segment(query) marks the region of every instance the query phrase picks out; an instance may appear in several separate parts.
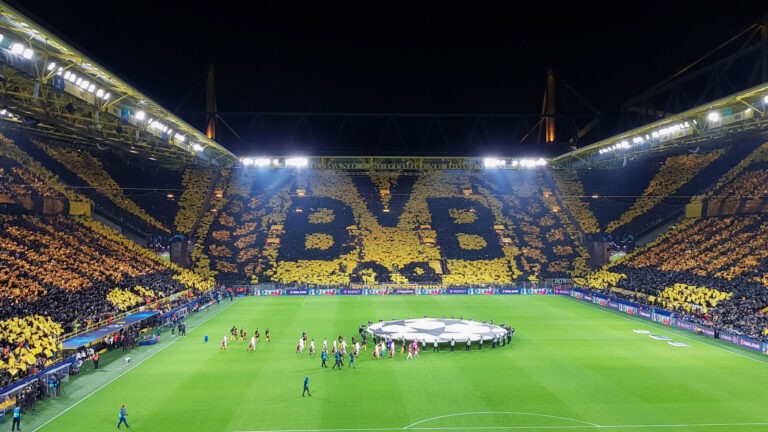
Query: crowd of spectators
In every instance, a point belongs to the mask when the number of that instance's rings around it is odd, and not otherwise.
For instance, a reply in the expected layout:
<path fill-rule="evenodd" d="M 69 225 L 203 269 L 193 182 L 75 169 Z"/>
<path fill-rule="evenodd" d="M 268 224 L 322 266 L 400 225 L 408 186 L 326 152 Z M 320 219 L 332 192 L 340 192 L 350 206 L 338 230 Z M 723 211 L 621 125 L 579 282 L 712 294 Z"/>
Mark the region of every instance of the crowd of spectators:
<path fill-rule="evenodd" d="M 20 198 L 36 196 L 65 199 L 64 195 L 57 189 L 46 184 L 39 178 L 33 175 L 27 170 L 20 166 L 18 162 L 5 156 L 0 155 L 0 194 L 7 195 L 12 198 L 20 199 Z"/>
<path fill-rule="evenodd" d="M 557 204 L 544 200 L 545 179 L 543 173 L 509 171 L 491 174 L 470 171 L 369 174 L 316 170 L 302 175 L 287 173 L 287 181 L 255 186 L 256 177 L 232 176 L 226 189 L 227 204 L 215 215 L 202 252 L 196 256 L 227 279 L 240 276 L 246 282 L 270 282 L 318 285 L 344 285 L 350 283 L 440 283 L 452 285 L 511 284 L 519 280 L 534 281 L 544 278 L 567 278 L 578 263 L 584 263 L 589 256 L 578 241 L 578 232 Z"/>
<path fill-rule="evenodd" d="M 577 222 L 581 231 L 587 234 L 592 234 L 601 232 L 602 228 L 589 205 L 589 201 L 583 186 L 575 170 L 553 170 L 551 174 L 556 186 L 557 193 L 567 209 L 573 216 Z"/>
<path fill-rule="evenodd" d="M 0 134 L 0 167 L 2 171 L 2 181 L 0 185 L 0 193 L 9 195 L 13 198 L 41 197 L 88 201 L 88 200 L 64 185 L 56 174 L 50 171 L 39 162 L 24 151 L 12 140 Z"/>
<path fill-rule="evenodd" d="M 768 341 L 768 226 L 768 214 L 746 212 L 745 213 L 687 219 L 673 226 L 649 244 L 586 277 L 576 280 L 577 284 L 644 304 L 669 310 L 694 322 L 762 341 Z M 768 160 L 768 144 L 730 148 L 713 166 L 721 175 L 714 177 L 717 181 L 702 189 L 712 208 L 722 210 L 719 202 L 732 201 L 737 203 L 731 211 L 735 212 L 743 199 L 765 197 L 766 164 Z M 671 193 L 665 189 L 653 193 L 661 195 Z M 734 160 L 739 154 L 743 159 Z M 727 164 L 721 159 L 729 159 Z"/>
<path fill-rule="evenodd" d="M 725 183 L 754 161 L 765 161 L 768 153 L 768 146 L 753 139 L 746 139 L 718 148 L 691 152 L 642 157 L 622 166 L 586 170 L 558 169 L 550 171 L 557 186 L 557 191 L 569 213 L 573 215 L 584 234 L 611 234 L 614 241 L 631 235 L 637 238 L 683 214 L 690 197 L 711 193 L 715 190 L 719 190 L 718 195 L 730 197 L 735 196 L 727 191 L 713 188 L 713 178 Z M 739 194 L 752 189 L 747 185 Z M 750 185 L 758 184 L 756 178 Z"/>
<path fill-rule="evenodd" d="M 173 221 L 174 232 L 187 233 L 191 233 L 194 224 L 203 207 L 204 200 L 214 174 L 213 170 L 207 169 L 202 169 L 186 168 L 182 175 L 181 184 L 183 191 L 181 195 L 178 199 L 178 210 Z"/>
<path fill-rule="evenodd" d="M 84 330 L 113 319 L 123 312 L 138 307 L 154 307 L 153 303 L 174 294 L 187 291 L 204 292 L 213 289 L 213 280 L 203 278 L 191 272 L 161 262 L 153 253 L 122 238 L 115 232 L 93 221 L 79 221 L 74 218 L 61 216 L 0 215 L 0 322 L 4 340 L 0 340 L 0 346 L 10 345 L 13 355 L 11 361 L 4 361 L 0 366 L 15 377 L 31 372 L 41 356 L 50 361 L 60 349 L 60 339 L 64 334 Z"/>
<path fill-rule="evenodd" d="M 48 154 L 71 171 L 75 173 L 82 179 L 97 193 L 107 198 L 115 205 L 128 214 L 138 217 L 149 230 L 153 229 L 162 232 L 171 232 L 170 228 L 166 226 L 133 201 L 126 196 L 125 188 L 116 182 L 103 168 L 100 160 L 86 151 L 82 150 L 47 145 L 39 143 Z"/>
<path fill-rule="evenodd" d="M 628 224 L 642 215 L 648 218 L 648 212 L 667 198 L 676 194 L 681 187 L 686 184 L 699 172 L 725 153 L 725 149 L 717 149 L 711 152 L 696 154 L 688 154 L 671 156 L 664 161 L 657 174 L 653 177 L 641 196 L 637 199 L 629 209 L 616 220 L 609 223 L 606 228 L 606 232 L 612 232 L 620 227 Z"/>
<path fill-rule="evenodd" d="M 768 340 L 768 317 L 765 313 L 768 303 L 768 290 L 765 276 L 768 272 L 767 248 L 768 214 L 719 217 L 712 217 L 696 220 L 690 219 L 672 229 L 647 246 L 639 249 L 618 262 L 601 271 L 593 273 L 584 283 L 591 288 L 603 290 L 614 288 L 623 295 L 643 303 L 685 314 L 693 319 L 734 333 L 748 336 L 757 340 Z"/>
<path fill-rule="evenodd" d="M 22 134 L 11 133 L 0 146 L 0 155 L 10 152 L 15 161 L 33 174 L 37 178 L 23 184 L 63 185 L 67 198 L 92 203 L 99 214 L 140 234 L 148 237 L 177 232 L 176 223 L 182 223 L 181 228 L 190 228 L 197 215 L 178 211 L 183 194 L 189 195 L 184 199 L 185 205 L 191 200 L 201 203 L 210 184 L 181 185 L 182 174 L 197 176 L 197 172 L 212 171 L 191 168 L 183 172 L 177 168 L 165 167 L 152 161 L 131 159 L 130 155 L 120 155 L 112 151 L 93 151 L 83 147 L 48 139 L 31 138 Z"/>
<path fill-rule="evenodd" d="M 91 327 L 137 307 L 172 307 L 162 299 L 182 291 L 205 292 L 213 288 L 213 276 L 239 278 L 243 281 L 326 285 L 416 283 L 455 286 L 502 284 L 586 275 L 589 256 L 580 241 L 577 223 L 584 234 L 626 229 L 666 211 L 665 199 L 682 191 L 702 189 L 698 173 L 737 157 L 723 149 L 665 157 L 639 197 L 618 216 L 602 226 L 589 206 L 590 200 L 575 171 L 518 170 L 355 173 L 329 170 L 283 171 L 268 176 L 189 168 L 177 177 L 184 192 L 174 198 L 175 217 L 154 218 L 147 205 L 139 205 L 124 194 L 119 167 L 80 150 L 36 143 L 47 155 L 72 172 L 105 199 L 155 229 L 190 233 L 198 242 L 192 252 L 197 274 L 160 262 L 152 251 L 141 249 L 105 227 L 84 219 L 0 214 L 0 321 L 7 326 L 15 316 L 36 320 L 28 326 L 51 321 L 37 333 L 54 338 L 0 340 L 11 354 L 3 355 L 0 373 L 14 377 L 41 368 L 57 349 L 61 335 Z M 584 285 L 677 312 L 749 337 L 765 339 L 768 275 L 768 220 L 761 214 L 683 222 L 650 245 L 582 279 Z M 0 147 L 0 194 L 41 196 L 86 200 L 58 182 L 58 177 L 4 138 Z M 762 145 L 706 192 L 714 198 L 764 196 L 768 148 Z"/>
<path fill-rule="evenodd" d="M 7 383 L 17 378 L 36 373 L 45 368 L 48 361 L 54 357 L 56 352 L 60 351 L 62 347 L 63 330 L 61 325 L 47 316 L 39 315 L 9 317 L 0 321 L 0 384 Z"/>

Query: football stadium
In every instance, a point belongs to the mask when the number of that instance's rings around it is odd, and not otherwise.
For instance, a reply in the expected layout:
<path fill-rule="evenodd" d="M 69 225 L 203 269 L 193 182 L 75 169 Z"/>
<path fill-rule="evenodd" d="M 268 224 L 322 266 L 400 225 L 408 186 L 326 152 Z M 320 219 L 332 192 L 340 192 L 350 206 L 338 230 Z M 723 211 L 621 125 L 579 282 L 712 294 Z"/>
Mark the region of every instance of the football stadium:
<path fill-rule="evenodd" d="M 326 155 L 269 153 L 235 154 L 217 140 L 216 106 L 208 98 L 206 128 L 195 127 L 20 10 L 0 2 L 0 426 L 5 430 L 77 432 L 132 428 L 139 431 L 275 432 L 392 431 L 620 431 L 651 432 L 768 431 L 768 64 L 768 20 L 748 29 L 755 38 L 741 49 L 643 95 L 627 106 L 628 128 L 600 140 L 569 140 L 567 151 L 548 156 L 462 155 Z M 444 133 L 453 116 L 339 115 L 336 127 L 364 138 L 364 121 L 384 121 L 384 130 L 406 131 L 405 123 L 423 121 L 431 138 Z M 564 122 L 555 112 L 555 75 L 551 75 L 539 124 L 542 147 L 555 142 Z M 476 118 L 468 128 L 517 123 L 521 118 Z M 577 137 L 587 136 L 592 123 L 580 124 Z M 207 82 L 210 96 L 214 85 L 212 69 Z"/>

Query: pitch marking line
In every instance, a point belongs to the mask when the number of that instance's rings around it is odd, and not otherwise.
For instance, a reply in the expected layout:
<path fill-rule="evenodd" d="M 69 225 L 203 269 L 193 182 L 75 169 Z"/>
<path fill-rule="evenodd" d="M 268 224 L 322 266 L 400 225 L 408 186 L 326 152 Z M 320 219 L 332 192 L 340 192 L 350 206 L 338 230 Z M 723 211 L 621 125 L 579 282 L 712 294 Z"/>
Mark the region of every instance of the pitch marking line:
<path fill-rule="evenodd" d="M 435 420 L 446 418 L 471 415 L 502 414 L 534 416 L 571 421 L 579 424 L 569 426 L 563 425 L 541 426 L 479 426 L 475 425 L 470 428 L 474 430 L 538 430 L 549 429 L 553 430 L 592 429 L 647 429 L 680 427 L 691 428 L 736 427 L 768 426 L 768 422 L 742 423 L 660 424 L 610 425 L 602 425 L 567 417 L 525 412 L 466 412 L 433 417 L 410 424 L 401 428 L 339 428 L 317 429 L 280 429 L 237 431 L 235 432 L 375 432 L 413 430 L 419 431 L 440 430 L 467 430 L 467 426 L 429 427 L 415 427 L 421 424 Z"/>
<path fill-rule="evenodd" d="M 593 426 L 585 425 L 563 426 L 471 426 L 471 430 L 541 430 L 545 429 L 560 430 L 583 429 L 589 430 L 594 429 L 606 430 L 615 429 L 645 429 L 683 427 L 687 428 L 712 427 L 733 427 L 768 426 L 768 423 L 741 423 L 735 424 L 727 423 L 719 424 L 659 424 L 637 425 L 609 425 Z M 440 427 L 438 428 L 416 428 L 408 430 L 467 430 L 467 427 Z"/>
<path fill-rule="evenodd" d="M 37 431 L 78 405 L 82 402 L 89 398 L 99 391 L 118 379 L 131 370 L 158 353 L 170 346 L 181 338 L 176 338 L 167 344 L 145 358 L 135 363 L 133 367 L 128 368 L 117 376 L 96 389 L 76 402 L 34 429 L 33 432 Z M 234 302 L 231 302 L 214 314 L 211 315 L 191 329 L 192 330 L 200 326 L 226 309 L 231 306 Z"/>
<path fill-rule="evenodd" d="M 713 423 L 691 424 L 656 424 L 634 425 L 593 425 L 589 423 L 581 425 L 565 426 L 472 426 L 471 430 L 538 430 L 549 429 L 553 430 L 592 429 L 608 430 L 613 429 L 640 429 L 673 428 L 681 427 L 686 428 L 707 428 L 768 426 L 768 422 L 758 422 L 754 423 Z M 430 428 L 426 427 L 416 428 L 409 428 L 409 426 L 401 428 L 340 428 L 318 429 L 281 429 L 259 430 L 235 431 L 236 432 L 371 432 L 392 431 L 415 430 L 419 431 L 436 430 L 467 430 L 467 427 L 438 427 Z"/>
<path fill-rule="evenodd" d="M 409 429 L 417 425 L 439 419 L 462 416 L 475 415 L 498 414 L 520 415 L 542 417 L 565 420 L 583 424 L 592 427 L 601 427 L 600 425 L 576 419 L 565 417 L 525 412 L 468 412 L 462 413 L 451 414 L 429 418 L 406 426 L 402 429 Z"/>

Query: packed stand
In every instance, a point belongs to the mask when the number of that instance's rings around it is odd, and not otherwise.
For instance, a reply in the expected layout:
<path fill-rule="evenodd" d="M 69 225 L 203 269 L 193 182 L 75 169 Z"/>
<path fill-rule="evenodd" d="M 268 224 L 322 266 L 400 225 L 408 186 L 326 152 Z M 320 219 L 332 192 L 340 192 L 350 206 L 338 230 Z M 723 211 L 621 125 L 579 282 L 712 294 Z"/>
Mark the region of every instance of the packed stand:
<path fill-rule="evenodd" d="M 303 173 L 283 172 L 285 177 L 260 185 L 258 170 L 248 176 L 240 173 L 231 177 L 224 196 L 226 203 L 213 218 L 210 233 L 198 258 L 217 272 L 217 278 L 241 278 L 239 282 L 271 282 L 325 286 L 354 284 L 409 283 L 464 285 L 513 284 L 520 280 L 535 281 L 544 278 L 566 278 L 578 267 L 583 268 L 587 259 L 586 251 L 578 244 L 578 233 L 556 201 L 549 202 L 543 198 L 546 181 L 544 173 L 496 172 L 495 178 L 471 171 L 419 172 L 377 174 L 323 170 L 311 170 Z"/>

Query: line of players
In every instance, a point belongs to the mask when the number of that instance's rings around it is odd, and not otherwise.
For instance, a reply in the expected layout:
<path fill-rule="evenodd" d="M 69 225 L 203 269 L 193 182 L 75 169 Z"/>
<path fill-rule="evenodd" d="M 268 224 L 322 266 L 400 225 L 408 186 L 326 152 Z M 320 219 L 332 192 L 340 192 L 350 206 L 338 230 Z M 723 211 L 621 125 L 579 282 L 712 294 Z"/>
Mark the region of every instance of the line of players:
<path fill-rule="evenodd" d="M 333 340 L 330 349 L 330 354 L 334 355 L 338 352 L 345 356 L 348 352 L 348 345 L 346 337 L 341 334 L 338 338 Z M 351 339 L 351 346 L 354 348 L 352 352 L 358 359 L 361 346 L 365 349 L 366 339 L 364 334 L 359 340 L 354 335 Z M 306 331 L 304 331 L 296 347 L 296 354 L 302 354 L 307 347 L 308 336 Z M 311 339 L 308 344 L 309 355 L 314 355 L 316 352 L 316 347 L 314 339 Z M 329 352 L 328 340 L 324 338 L 321 352 Z"/>
<path fill-rule="evenodd" d="M 378 359 L 387 357 L 394 358 L 396 347 L 395 340 L 389 336 L 379 338 L 374 335 L 374 349 L 372 353 L 373 359 Z M 358 330 L 360 337 L 358 340 L 354 335 L 351 339 L 353 350 L 350 354 L 350 363 L 354 363 L 354 358 L 358 358 L 361 348 L 367 351 L 367 331 L 365 325 L 361 324 Z M 330 354 L 336 358 L 335 368 L 338 364 L 343 366 L 343 360 L 348 351 L 347 340 L 343 335 L 339 335 L 338 339 L 333 339 Z M 491 349 L 510 343 L 515 332 L 514 328 L 507 326 L 501 325 L 506 331 L 504 335 L 495 335 L 491 342 Z M 419 356 L 419 340 L 414 340 L 407 344 L 403 337 L 401 353 L 408 353 L 406 359 L 412 359 Z M 247 337 L 247 330 L 241 328 L 238 333 L 237 327 L 233 326 L 230 331 L 233 340 L 244 341 Z M 302 354 L 307 346 L 307 332 L 303 331 L 296 347 L 296 354 Z M 256 345 L 262 339 L 258 327 L 250 341 L 247 351 L 255 351 Z M 328 341 L 324 338 L 321 354 L 323 362 L 321 367 L 327 367 L 326 362 L 328 358 Z M 316 351 L 314 339 L 309 342 L 309 356 L 313 355 Z M 227 334 L 222 337 L 222 349 L 227 350 Z M 265 331 L 265 341 L 270 343 L 270 331 L 268 327 Z M 433 351 L 439 351 L 439 345 L 436 338 L 433 342 Z M 455 341 L 452 337 L 450 344 L 450 350 L 455 351 Z M 466 344 L 466 352 L 470 349 L 471 341 L 467 337 Z M 478 344 L 478 349 L 482 349 L 484 339 L 479 339 Z M 422 348 L 426 349 L 427 340 L 421 340 Z"/>
<path fill-rule="evenodd" d="M 332 344 L 330 348 L 330 353 L 327 339 L 324 339 L 321 352 L 322 367 L 327 369 L 327 361 L 331 355 L 335 358 L 335 365 L 331 368 L 341 370 L 344 364 L 344 358 L 349 354 L 349 362 L 348 367 L 356 368 L 355 359 L 359 358 L 359 354 L 361 349 L 361 340 L 353 336 L 351 340 L 352 352 L 348 351 L 348 344 L 345 336 L 341 335 L 336 339 L 332 340 Z M 304 331 L 296 347 L 296 354 L 302 354 L 307 346 L 308 335 L 306 331 Z M 314 339 L 309 341 L 309 356 L 315 355 L 316 347 Z M 365 335 L 361 334 L 362 346 L 366 350 L 365 343 L 366 345 Z"/>
<path fill-rule="evenodd" d="M 238 331 L 237 327 L 233 326 L 230 330 L 231 340 L 242 342 L 247 339 L 248 332 L 243 327 Z M 255 351 L 256 344 L 261 341 L 261 334 L 258 328 L 257 328 L 250 340 L 247 351 Z M 221 349 L 227 350 L 228 336 L 225 334 L 222 339 L 221 345 Z M 270 341 L 270 329 L 266 328 L 264 334 L 265 340 L 268 344 Z"/>
<path fill-rule="evenodd" d="M 346 338 L 341 334 L 337 340 L 333 340 L 329 351 L 328 341 L 324 338 L 321 354 L 321 367 L 326 368 L 329 356 L 334 356 L 335 360 L 334 368 L 341 367 L 348 351 Z M 373 336 L 374 345 L 372 353 L 372 359 L 394 358 L 396 347 L 396 342 L 391 336 L 381 337 Z M 402 337 L 401 344 L 401 353 L 407 353 L 407 360 L 418 358 L 421 343 L 422 349 L 426 350 L 427 340 L 415 340 L 408 342 Z M 490 341 L 492 349 L 510 343 L 516 329 L 502 324 L 502 328 L 506 330 L 503 335 L 496 334 Z M 302 354 L 308 345 L 310 357 L 316 353 L 316 347 L 314 339 L 308 341 L 307 332 L 304 331 L 296 346 L 296 354 Z M 353 351 L 349 353 L 350 367 L 354 367 L 354 360 L 359 357 L 361 346 L 360 340 L 353 336 L 352 341 Z M 362 340 L 362 349 L 367 351 L 367 331 L 365 325 L 361 324 L 358 331 Z M 438 339 L 433 339 L 433 352 L 439 351 Z M 450 342 L 450 350 L 455 351 L 456 342 L 453 338 Z M 467 337 L 466 344 L 467 352 L 471 345 L 471 340 Z M 481 338 L 478 343 L 478 349 L 482 349 L 483 341 Z"/>
<path fill-rule="evenodd" d="M 373 338 L 374 344 L 373 358 L 377 359 L 385 357 L 393 358 L 395 353 L 396 347 L 395 342 L 391 336 L 385 336 L 377 337 L 375 334 Z M 426 350 L 428 341 L 425 338 L 420 341 L 417 339 L 407 342 L 403 337 L 401 340 L 401 353 L 407 353 L 406 360 L 417 358 L 420 350 L 419 346 L 421 343 L 421 349 Z M 505 325 L 503 321 L 500 326 L 505 330 L 503 334 L 495 334 L 489 341 L 493 349 L 510 344 L 513 336 L 515 332 L 515 328 Z M 432 352 L 440 352 L 440 345 L 436 337 L 431 343 L 433 347 Z M 456 339 L 452 338 L 448 343 L 450 347 L 451 352 L 455 351 L 456 343 Z M 465 351 L 469 351 L 472 344 L 471 338 L 467 337 L 465 344 Z M 485 341 L 481 337 L 477 342 L 477 349 L 481 350 Z M 359 331 L 363 334 L 365 330 L 365 326 L 361 324 Z"/>

